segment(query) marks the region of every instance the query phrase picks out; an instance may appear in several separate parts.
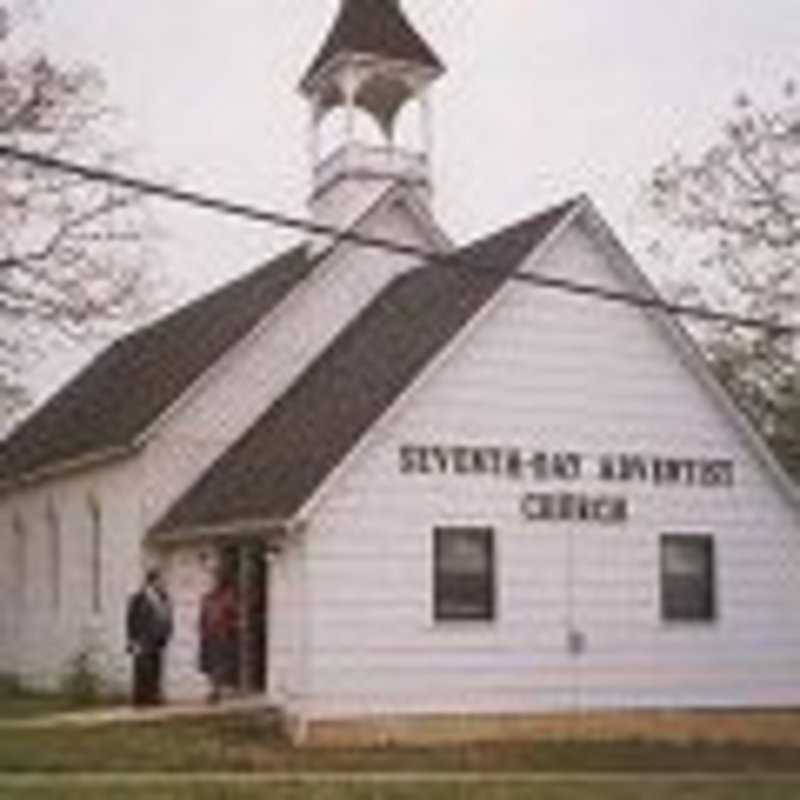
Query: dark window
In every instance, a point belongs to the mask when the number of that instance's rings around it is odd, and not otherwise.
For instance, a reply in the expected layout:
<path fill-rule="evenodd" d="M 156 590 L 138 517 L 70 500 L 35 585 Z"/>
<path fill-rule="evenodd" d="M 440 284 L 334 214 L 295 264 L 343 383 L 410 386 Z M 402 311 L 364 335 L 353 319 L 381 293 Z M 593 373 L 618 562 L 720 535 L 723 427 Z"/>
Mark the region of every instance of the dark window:
<path fill-rule="evenodd" d="M 661 540 L 661 574 L 662 618 L 668 621 L 712 621 L 715 617 L 714 552 L 713 537 L 697 535 L 664 535 Z"/>
<path fill-rule="evenodd" d="M 439 621 L 458 620 L 492 620 L 494 616 L 494 563 L 493 530 L 486 528 L 451 527 L 435 529 L 434 579 L 435 619 Z"/>

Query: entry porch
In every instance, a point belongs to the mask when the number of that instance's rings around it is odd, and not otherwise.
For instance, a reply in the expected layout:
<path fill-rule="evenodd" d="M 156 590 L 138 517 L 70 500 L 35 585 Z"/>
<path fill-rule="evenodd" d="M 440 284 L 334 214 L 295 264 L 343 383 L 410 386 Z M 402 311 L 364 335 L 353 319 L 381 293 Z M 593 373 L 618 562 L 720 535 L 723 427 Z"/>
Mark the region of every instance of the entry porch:
<path fill-rule="evenodd" d="M 268 686 L 270 614 L 270 565 L 277 558 L 285 540 L 284 530 L 269 530 L 252 533 L 238 533 L 201 540 L 188 540 L 161 550 L 158 555 L 173 604 L 174 616 L 174 633 L 166 654 L 164 688 L 167 703 L 196 703 L 209 697 L 210 683 L 201 663 L 201 611 L 204 597 L 220 582 L 229 588 L 235 599 L 235 615 L 231 632 L 232 640 L 223 696 L 227 699 L 247 699 L 265 695 Z"/>

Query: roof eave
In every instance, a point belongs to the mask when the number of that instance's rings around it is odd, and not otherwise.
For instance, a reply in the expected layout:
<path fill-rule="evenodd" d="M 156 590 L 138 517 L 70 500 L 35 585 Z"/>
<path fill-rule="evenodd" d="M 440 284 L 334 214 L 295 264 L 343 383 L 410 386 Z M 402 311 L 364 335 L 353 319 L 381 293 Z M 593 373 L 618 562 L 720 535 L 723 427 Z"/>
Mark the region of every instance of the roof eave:
<path fill-rule="evenodd" d="M 150 543 L 163 547 L 195 545 L 245 539 L 257 539 L 266 543 L 279 546 L 294 534 L 301 532 L 305 527 L 301 521 L 291 518 L 259 518 L 214 524 L 196 524 L 172 527 L 154 528 L 149 531 L 147 538 Z"/>
<path fill-rule="evenodd" d="M 22 473 L 12 479 L 0 480 L 0 495 L 4 495 L 12 491 L 31 487 L 44 482 L 64 477 L 106 464 L 111 461 L 120 460 L 134 455 L 143 447 L 138 442 L 114 446 L 89 452 L 77 458 L 53 462 L 41 468 Z"/>

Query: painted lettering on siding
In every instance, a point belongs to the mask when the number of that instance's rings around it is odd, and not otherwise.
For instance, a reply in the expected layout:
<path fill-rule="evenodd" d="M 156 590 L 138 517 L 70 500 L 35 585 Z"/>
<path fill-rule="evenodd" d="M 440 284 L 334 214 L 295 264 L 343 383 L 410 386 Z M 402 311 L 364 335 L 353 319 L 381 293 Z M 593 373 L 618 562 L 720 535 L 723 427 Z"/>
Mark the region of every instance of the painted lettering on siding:
<path fill-rule="evenodd" d="M 611 483 L 646 483 L 656 486 L 693 486 L 709 488 L 725 488 L 733 486 L 735 481 L 735 466 L 732 460 L 724 458 L 680 457 L 623 453 L 593 455 L 567 451 L 557 452 L 530 450 L 518 447 L 481 446 L 404 445 L 399 448 L 399 468 L 402 475 L 466 476 L 479 477 L 484 476 L 542 481 L 575 481 L 590 479 Z"/>
<path fill-rule="evenodd" d="M 707 489 L 731 488 L 735 483 L 735 463 L 729 458 L 688 457 L 630 453 L 612 453 L 590 454 L 572 451 L 547 451 L 515 446 L 416 445 L 409 444 L 400 446 L 398 453 L 400 474 L 412 477 L 484 477 L 543 483 L 567 483 L 572 486 L 587 481 L 609 486 L 643 484 L 657 488 L 680 487 Z M 608 493 L 584 493 L 575 491 L 557 492 L 528 492 L 522 498 L 519 510 L 528 521 L 579 521 L 605 523 L 622 523 L 628 520 L 632 511 L 627 496 Z"/>
<path fill-rule="evenodd" d="M 524 518 L 530 521 L 576 521 L 606 523 L 622 523 L 628 520 L 629 512 L 629 502 L 624 496 L 596 496 L 568 493 L 527 493 L 521 501 L 521 511 Z"/>

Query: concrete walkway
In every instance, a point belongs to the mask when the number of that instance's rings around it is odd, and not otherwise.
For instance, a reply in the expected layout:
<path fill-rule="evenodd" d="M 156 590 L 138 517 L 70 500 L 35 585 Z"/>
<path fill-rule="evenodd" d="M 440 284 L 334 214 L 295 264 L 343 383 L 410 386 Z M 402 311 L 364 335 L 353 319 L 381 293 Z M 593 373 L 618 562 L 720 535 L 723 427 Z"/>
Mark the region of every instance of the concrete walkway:
<path fill-rule="evenodd" d="M 41 729 L 70 727 L 89 728 L 121 723 L 147 723 L 174 719 L 215 717 L 241 713 L 262 713 L 266 716 L 274 714 L 273 710 L 265 704 L 262 698 L 229 699 L 214 706 L 202 703 L 167 705 L 149 708 L 135 708 L 127 706 L 80 710 L 20 719 L 0 720 L 0 730 Z"/>

